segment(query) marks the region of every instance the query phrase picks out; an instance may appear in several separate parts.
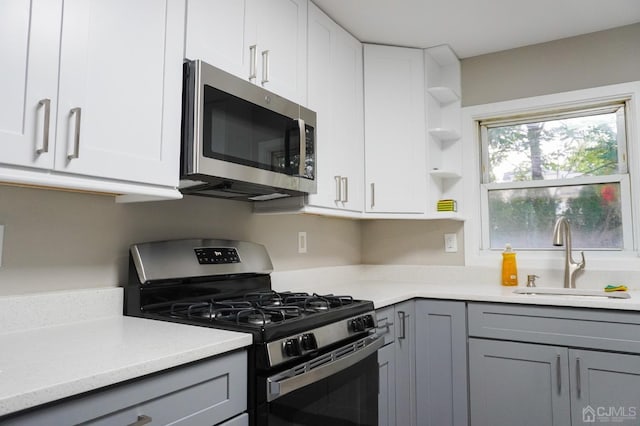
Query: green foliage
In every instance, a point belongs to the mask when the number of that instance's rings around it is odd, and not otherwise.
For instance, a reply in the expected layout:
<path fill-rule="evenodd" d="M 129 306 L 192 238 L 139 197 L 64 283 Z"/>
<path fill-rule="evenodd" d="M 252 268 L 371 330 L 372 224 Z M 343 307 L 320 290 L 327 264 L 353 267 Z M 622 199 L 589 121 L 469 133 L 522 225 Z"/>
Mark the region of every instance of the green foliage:
<path fill-rule="evenodd" d="M 487 133 L 489 149 L 490 182 L 503 181 L 494 175 L 500 165 L 509 163 L 507 181 L 526 181 L 546 179 L 564 179 L 581 176 L 611 175 L 618 172 L 618 144 L 614 120 L 608 122 L 598 119 L 585 126 L 584 121 L 572 119 L 489 128 Z M 622 247 L 622 224 L 619 186 L 615 184 L 581 185 L 579 192 L 568 191 L 562 196 L 557 195 L 554 188 L 533 188 L 490 191 L 489 196 L 489 214 L 491 247 L 503 247 L 505 242 L 510 242 L 516 247 L 548 247 L 546 239 L 550 237 L 556 215 L 566 215 L 578 237 L 577 246 L 588 247 Z"/>

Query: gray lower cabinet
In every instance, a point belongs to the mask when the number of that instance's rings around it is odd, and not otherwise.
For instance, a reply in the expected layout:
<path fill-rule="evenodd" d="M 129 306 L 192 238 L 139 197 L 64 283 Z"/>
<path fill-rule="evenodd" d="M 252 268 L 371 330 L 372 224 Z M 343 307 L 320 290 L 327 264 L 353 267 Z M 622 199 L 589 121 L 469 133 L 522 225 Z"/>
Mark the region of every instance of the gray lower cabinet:
<path fill-rule="evenodd" d="M 415 343 L 415 302 L 412 300 L 395 305 L 395 317 L 394 321 L 395 327 L 395 399 L 396 421 L 396 426 L 416 426 L 416 395 L 415 391 L 416 377 L 416 373 L 415 364 L 416 360 Z"/>
<path fill-rule="evenodd" d="M 379 426 L 468 426 L 466 319 L 466 307 L 464 302 L 431 300 L 411 300 L 377 311 L 378 333 L 385 338 L 385 346 L 378 351 L 380 375 Z"/>
<path fill-rule="evenodd" d="M 416 426 L 415 379 L 415 302 L 411 300 L 377 311 L 378 333 L 384 337 L 385 345 L 378 352 L 378 359 L 380 375 L 379 394 L 379 426 Z"/>
<path fill-rule="evenodd" d="M 396 384 L 395 377 L 395 347 L 392 343 L 379 349 L 378 353 L 379 375 L 378 422 L 379 426 L 396 426 L 396 421 L 395 397 L 396 393 L 395 388 Z"/>
<path fill-rule="evenodd" d="M 593 419 L 599 423 L 611 423 L 627 425 L 640 425 L 640 355 L 623 354 L 584 350 L 569 349 L 569 361 L 570 381 L 572 385 L 571 398 L 571 408 L 574 425 L 582 425 L 589 422 Z"/>
<path fill-rule="evenodd" d="M 427 426 L 468 426 L 467 353 L 466 310 L 466 302 L 433 300 L 417 300 L 415 308 L 416 358 L 416 380 L 417 424 Z"/>
<path fill-rule="evenodd" d="M 209 426 L 221 423 L 227 426 L 242 426 L 248 423 L 247 417 L 240 415 L 246 410 L 247 396 L 247 356 L 245 350 L 232 353 L 180 367 L 129 382 L 75 397 L 61 402 L 11 417 L 0 419 L 2 426 L 26 425 L 30 426 L 47 425 L 73 425 L 78 424 L 98 426 L 142 424 L 165 425 L 205 425 Z"/>
<path fill-rule="evenodd" d="M 589 309 L 468 303 L 470 416 L 472 426 L 531 425 L 577 425 L 609 423 L 635 425 L 640 424 L 640 319 L 636 312 L 626 312 Z"/>
<path fill-rule="evenodd" d="M 523 343 L 477 339 L 471 338 L 469 342 L 469 372 L 471 420 L 473 426 L 541 426 L 566 426 L 571 424 L 569 405 L 570 398 L 567 348 Z"/>

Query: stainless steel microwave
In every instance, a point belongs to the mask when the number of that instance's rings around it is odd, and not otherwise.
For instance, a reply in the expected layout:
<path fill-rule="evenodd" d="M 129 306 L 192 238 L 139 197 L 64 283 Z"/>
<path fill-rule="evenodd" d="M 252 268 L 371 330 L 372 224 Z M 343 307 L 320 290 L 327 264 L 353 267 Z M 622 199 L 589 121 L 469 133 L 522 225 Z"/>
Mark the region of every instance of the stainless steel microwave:
<path fill-rule="evenodd" d="M 316 115 L 313 111 L 199 60 L 184 63 L 180 189 L 182 193 L 232 199 L 258 201 L 305 194 L 316 192 L 316 152 L 315 139 Z"/>

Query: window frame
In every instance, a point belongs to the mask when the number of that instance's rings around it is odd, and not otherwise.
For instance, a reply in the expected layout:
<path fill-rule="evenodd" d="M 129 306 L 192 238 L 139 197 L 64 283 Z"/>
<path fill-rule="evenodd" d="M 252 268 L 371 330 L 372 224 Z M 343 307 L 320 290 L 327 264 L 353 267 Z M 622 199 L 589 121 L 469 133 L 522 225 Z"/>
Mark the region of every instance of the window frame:
<path fill-rule="evenodd" d="M 626 138 L 626 156 L 627 174 L 609 175 L 609 179 L 619 179 L 622 191 L 629 195 L 621 197 L 623 211 L 629 212 L 623 218 L 623 250 L 591 250 L 586 253 L 590 268 L 605 270 L 637 270 L 640 265 L 638 250 L 640 192 L 633 193 L 632 188 L 640 188 L 640 135 L 638 127 L 640 120 L 640 81 L 632 82 L 492 103 L 462 107 L 463 140 L 468 148 L 463 158 L 463 169 L 468 171 L 464 178 L 465 248 L 465 264 L 471 266 L 495 266 L 499 260 L 499 250 L 488 248 L 488 234 L 482 231 L 488 227 L 488 190 L 483 181 L 483 155 L 479 122 L 495 117 L 510 117 L 539 114 L 543 115 L 553 111 L 566 111 L 589 105 L 600 105 L 625 100 L 626 125 L 624 129 Z M 525 255 L 519 256 L 519 266 L 523 262 L 523 268 L 561 268 L 559 252 L 562 248 L 546 250 L 527 250 Z M 568 184 L 581 184 L 580 179 L 584 182 L 593 182 L 590 177 L 573 178 Z M 603 181 L 604 176 L 599 176 L 598 182 Z M 544 186 L 549 186 L 549 181 L 545 181 Z M 530 180 L 524 185 L 531 186 Z"/>

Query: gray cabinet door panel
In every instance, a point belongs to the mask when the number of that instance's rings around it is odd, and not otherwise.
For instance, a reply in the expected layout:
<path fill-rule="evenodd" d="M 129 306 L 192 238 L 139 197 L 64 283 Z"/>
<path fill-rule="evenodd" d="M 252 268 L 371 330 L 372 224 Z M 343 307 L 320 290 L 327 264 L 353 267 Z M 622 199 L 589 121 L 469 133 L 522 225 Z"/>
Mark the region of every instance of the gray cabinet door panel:
<path fill-rule="evenodd" d="M 420 300 L 416 302 L 416 368 L 417 374 L 416 391 L 418 424 L 428 426 L 468 426 L 467 399 L 467 358 L 466 335 L 466 308 L 464 302 Z"/>
<path fill-rule="evenodd" d="M 469 339 L 469 365 L 470 413 L 473 426 L 565 426 L 570 424 L 570 405 L 568 359 L 568 352 L 567 348 L 522 343 Z"/>
<path fill-rule="evenodd" d="M 399 426 L 416 426 L 416 412 L 415 389 L 416 374 L 415 365 L 415 302 L 413 300 L 395 305 L 395 345 L 396 399 L 396 424 Z"/>
<path fill-rule="evenodd" d="M 395 349 L 394 345 L 388 345 L 381 348 L 378 352 L 379 376 L 379 383 L 378 414 L 379 426 L 396 426 L 395 393 L 395 388 L 396 384 L 395 377 Z"/>
<path fill-rule="evenodd" d="M 569 353 L 571 382 L 572 383 L 571 398 L 572 417 L 575 425 L 581 425 L 592 420 L 598 423 L 611 423 L 627 425 L 640 425 L 640 356 L 632 355 L 570 349 Z"/>

